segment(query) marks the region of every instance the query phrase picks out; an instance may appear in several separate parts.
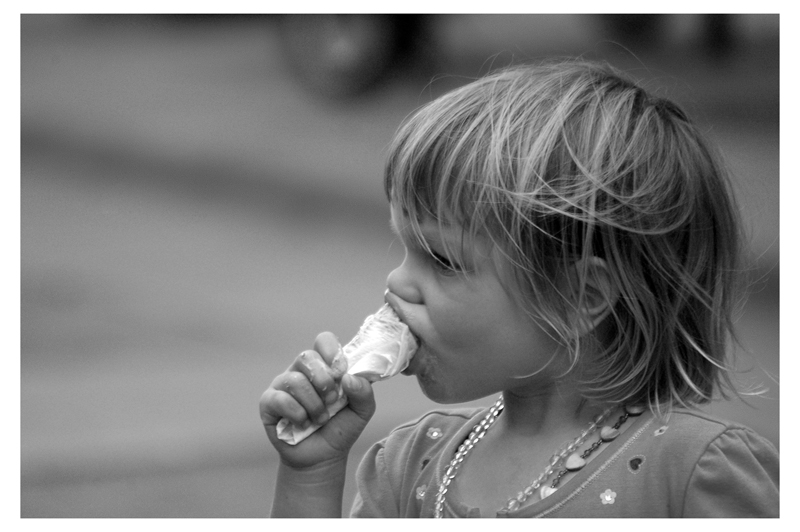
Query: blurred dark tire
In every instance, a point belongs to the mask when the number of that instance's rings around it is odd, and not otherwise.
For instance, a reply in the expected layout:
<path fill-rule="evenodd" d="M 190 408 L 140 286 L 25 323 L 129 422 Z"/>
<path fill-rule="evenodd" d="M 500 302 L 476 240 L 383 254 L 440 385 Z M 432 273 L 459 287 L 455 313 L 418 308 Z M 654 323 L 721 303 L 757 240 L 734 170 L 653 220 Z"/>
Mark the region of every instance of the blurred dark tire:
<path fill-rule="evenodd" d="M 604 23 L 612 39 L 617 40 L 624 45 L 639 48 L 655 48 L 662 44 L 664 28 L 665 16 L 658 14 L 604 14 L 599 17 Z"/>
<path fill-rule="evenodd" d="M 372 87 L 387 74 L 401 47 L 401 28 L 397 17 L 390 15 L 366 15 L 362 14 L 346 15 L 327 14 L 323 15 L 286 15 L 281 17 L 280 26 L 281 36 L 287 59 L 299 78 L 307 87 L 328 97 L 344 98 L 361 94 Z"/>

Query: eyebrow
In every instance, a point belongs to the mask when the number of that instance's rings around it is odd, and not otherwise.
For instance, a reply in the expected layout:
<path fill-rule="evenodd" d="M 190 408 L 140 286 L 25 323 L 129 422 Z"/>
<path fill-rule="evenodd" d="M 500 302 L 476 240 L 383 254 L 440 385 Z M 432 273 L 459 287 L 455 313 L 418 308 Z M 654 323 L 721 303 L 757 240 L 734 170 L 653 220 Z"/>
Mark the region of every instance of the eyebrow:
<path fill-rule="evenodd" d="M 414 240 L 416 240 L 419 235 L 423 241 L 425 246 L 431 250 L 437 249 L 446 246 L 445 241 L 447 240 L 437 228 L 427 228 L 420 226 L 420 234 L 418 235 L 410 229 L 407 230 L 405 236 Z M 393 217 L 390 217 L 390 227 L 393 234 L 403 242 L 407 241 L 402 232 L 396 225 Z M 443 223 L 443 228 L 446 229 L 452 227 L 452 224 L 448 223 Z"/>

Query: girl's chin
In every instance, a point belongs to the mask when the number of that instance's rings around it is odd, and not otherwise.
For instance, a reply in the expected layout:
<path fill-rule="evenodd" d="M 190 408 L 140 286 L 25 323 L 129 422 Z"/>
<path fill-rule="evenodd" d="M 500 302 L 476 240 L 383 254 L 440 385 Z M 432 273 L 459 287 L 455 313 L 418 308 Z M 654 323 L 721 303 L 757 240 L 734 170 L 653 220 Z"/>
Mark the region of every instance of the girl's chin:
<path fill-rule="evenodd" d="M 452 404 L 456 402 L 449 399 L 448 394 L 444 393 L 440 389 L 433 387 L 423 385 L 423 383 L 418 381 L 421 390 L 424 396 L 430 400 L 438 404 Z"/>
<path fill-rule="evenodd" d="M 447 386 L 436 380 L 430 378 L 430 375 L 423 373 L 416 374 L 417 382 L 424 396 L 435 403 L 444 405 L 461 403 L 478 398 L 462 394 L 456 393 Z"/>
<path fill-rule="evenodd" d="M 492 391 L 477 389 L 480 387 L 470 386 L 465 388 L 449 383 L 443 382 L 439 379 L 434 378 L 427 372 L 422 371 L 419 373 L 415 374 L 420 389 L 425 397 L 438 404 L 445 405 L 459 404 L 483 399 L 501 393 Z"/>

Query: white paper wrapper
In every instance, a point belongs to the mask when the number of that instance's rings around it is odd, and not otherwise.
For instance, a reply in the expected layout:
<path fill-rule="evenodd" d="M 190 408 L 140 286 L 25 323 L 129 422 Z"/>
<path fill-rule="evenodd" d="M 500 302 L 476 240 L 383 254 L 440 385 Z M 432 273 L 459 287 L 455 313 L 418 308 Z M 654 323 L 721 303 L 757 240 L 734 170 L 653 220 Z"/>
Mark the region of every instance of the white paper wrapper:
<path fill-rule="evenodd" d="M 418 348 L 416 340 L 406 325 L 402 323 L 388 304 L 384 304 L 376 313 L 367 317 L 355 337 L 342 349 L 348 364 L 347 373 L 365 378 L 371 382 L 388 379 L 405 369 Z M 277 426 L 278 438 L 294 446 L 320 428 L 320 425 L 313 424 L 304 430 L 294 426 L 285 419 L 281 419 Z M 339 399 L 328 407 L 328 414 L 332 417 L 347 405 L 347 399 L 339 386 Z"/>

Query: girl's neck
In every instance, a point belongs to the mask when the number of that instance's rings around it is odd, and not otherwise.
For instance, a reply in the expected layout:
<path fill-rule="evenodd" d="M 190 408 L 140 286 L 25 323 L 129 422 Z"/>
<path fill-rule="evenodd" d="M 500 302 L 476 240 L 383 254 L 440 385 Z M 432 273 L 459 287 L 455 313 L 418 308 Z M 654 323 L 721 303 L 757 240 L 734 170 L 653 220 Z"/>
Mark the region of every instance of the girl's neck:
<path fill-rule="evenodd" d="M 605 405 L 600 405 L 587 401 L 578 394 L 566 392 L 563 388 L 554 387 L 554 389 L 531 395 L 523 395 L 509 389 L 503 393 L 505 405 L 503 413 L 499 420 L 499 431 L 509 436 L 533 437 L 540 436 L 560 437 L 561 434 L 570 434 L 584 429 L 592 419 L 603 411 Z"/>
<path fill-rule="evenodd" d="M 585 429 L 593 419 L 604 411 L 610 405 L 588 400 L 580 394 L 580 367 L 570 367 L 566 356 L 555 357 L 552 365 L 540 374 L 519 380 L 519 384 L 504 390 L 503 395 L 505 406 L 498 428 L 508 437 L 521 436 L 521 437 L 556 438 L 565 434 L 569 438 Z M 591 337 L 586 337 L 583 348 L 587 355 L 596 348 Z"/>

